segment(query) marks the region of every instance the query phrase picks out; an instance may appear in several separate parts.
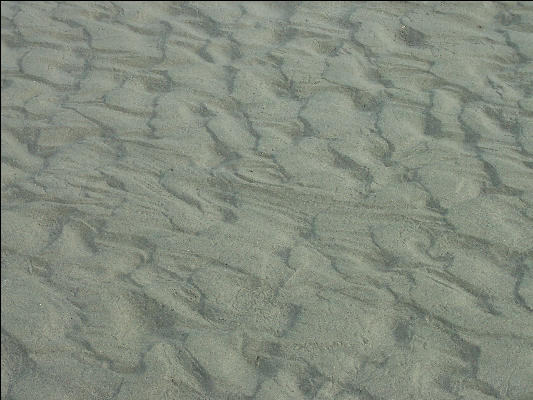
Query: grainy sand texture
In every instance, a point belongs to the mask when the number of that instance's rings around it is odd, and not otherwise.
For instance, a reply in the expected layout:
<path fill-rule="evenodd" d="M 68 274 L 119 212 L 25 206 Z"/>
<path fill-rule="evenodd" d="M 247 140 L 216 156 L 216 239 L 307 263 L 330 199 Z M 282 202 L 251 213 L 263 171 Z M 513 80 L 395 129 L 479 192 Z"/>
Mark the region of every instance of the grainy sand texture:
<path fill-rule="evenodd" d="M 286 399 L 347 400 L 533 400 L 533 2 L 454 2 L 6 2 L 1 2 L 1 245 L 1 400 L 282 400 Z"/>

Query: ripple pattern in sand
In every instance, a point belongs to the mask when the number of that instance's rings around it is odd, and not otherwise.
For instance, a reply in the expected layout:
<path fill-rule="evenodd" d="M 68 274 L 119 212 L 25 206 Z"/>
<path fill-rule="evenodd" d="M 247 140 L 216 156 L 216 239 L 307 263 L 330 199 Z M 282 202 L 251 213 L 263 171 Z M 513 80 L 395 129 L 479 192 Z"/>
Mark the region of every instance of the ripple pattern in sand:
<path fill-rule="evenodd" d="M 5 2 L 1 4 L 2 170 L 2 400 L 43 399 L 302 399 L 375 400 L 530 399 L 533 395 L 533 12 L 532 3 L 278 2 Z"/>

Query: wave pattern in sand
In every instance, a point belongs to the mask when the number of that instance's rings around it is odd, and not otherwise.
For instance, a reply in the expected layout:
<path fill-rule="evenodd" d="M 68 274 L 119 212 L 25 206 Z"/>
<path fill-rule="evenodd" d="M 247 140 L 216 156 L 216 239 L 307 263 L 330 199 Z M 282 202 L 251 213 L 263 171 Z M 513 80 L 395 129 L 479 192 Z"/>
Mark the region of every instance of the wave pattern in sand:
<path fill-rule="evenodd" d="M 530 399 L 533 394 L 533 12 L 532 3 L 292 3 L 6 2 L 2 2 L 2 399 L 342 399 L 367 400 Z"/>

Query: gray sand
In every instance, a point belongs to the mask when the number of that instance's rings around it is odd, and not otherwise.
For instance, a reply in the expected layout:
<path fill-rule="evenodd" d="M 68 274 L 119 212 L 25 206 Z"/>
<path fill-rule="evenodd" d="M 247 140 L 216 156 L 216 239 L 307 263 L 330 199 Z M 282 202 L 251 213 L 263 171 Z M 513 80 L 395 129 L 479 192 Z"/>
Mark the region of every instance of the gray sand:
<path fill-rule="evenodd" d="M 2 400 L 180 399 L 527 400 L 533 396 L 533 3 L 171 3 L 51 2 L 21 3 L 6 1 L 1 4 L 2 161 L 1 178 Z"/>

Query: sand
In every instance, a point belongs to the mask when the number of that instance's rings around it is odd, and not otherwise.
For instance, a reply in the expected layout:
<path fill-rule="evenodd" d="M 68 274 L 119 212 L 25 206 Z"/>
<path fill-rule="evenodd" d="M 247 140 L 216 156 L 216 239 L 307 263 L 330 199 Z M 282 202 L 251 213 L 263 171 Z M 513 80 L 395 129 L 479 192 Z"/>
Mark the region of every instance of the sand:
<path fill-rule="evenodd" d="M 176 3 L 120 2 L 6 2 L 2 2 L 1 88 L 1 188 L 2 400 L 43 399 L 183 399 L 522 400 L 533 398 L 533 3 L 279 2 Z"/>

